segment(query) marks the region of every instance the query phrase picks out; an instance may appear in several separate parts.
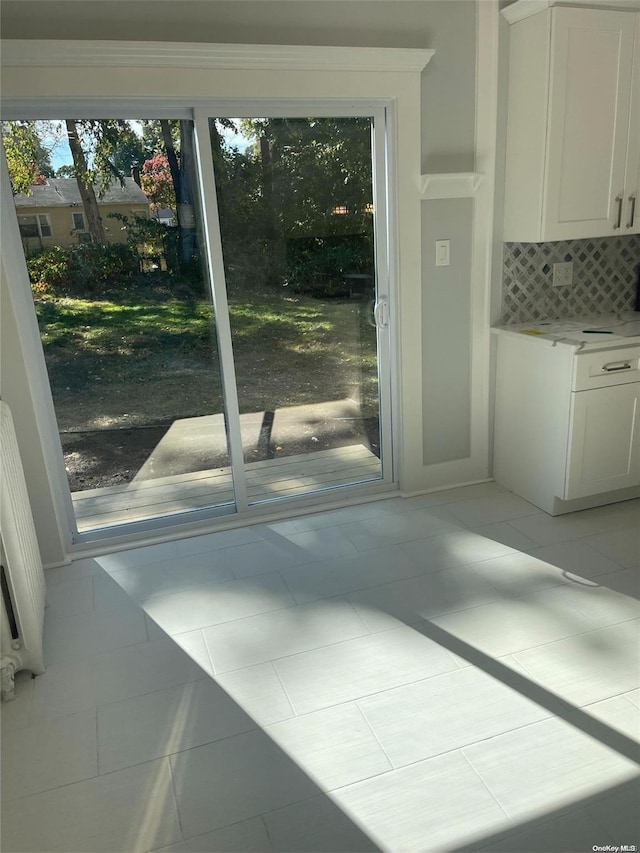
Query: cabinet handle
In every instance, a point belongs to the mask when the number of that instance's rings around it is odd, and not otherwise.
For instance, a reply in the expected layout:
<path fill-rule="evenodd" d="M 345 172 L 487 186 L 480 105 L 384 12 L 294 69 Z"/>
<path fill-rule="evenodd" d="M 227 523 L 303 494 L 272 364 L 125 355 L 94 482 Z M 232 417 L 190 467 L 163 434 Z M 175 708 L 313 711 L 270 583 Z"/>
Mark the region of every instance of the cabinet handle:
<path fill-rule="evenodd" d="M 627 362 L 612 362 L 607 364 L 603 365 L 602 370 L 604 372 L 612 372 L 626 370 L 631 370 L 631 364 Z"/>
<path fill-rule="evenodd" d="M 623 199 L 623 195 L 621 194 L 615 198 L 615 202 L 617 203 L 618 207 L 617 215 L 615 223 L 613 225 L 613 229 L 618 229 L 621 227 L 622 215 Z"/>
<path fill-rule="evenodd" d="M 630 217 L 626 227 L 630 228 L 633 227 L 634 223 L 635 216 L 636 196 L 634 195 L 629 196 L 630 208 Z"/>

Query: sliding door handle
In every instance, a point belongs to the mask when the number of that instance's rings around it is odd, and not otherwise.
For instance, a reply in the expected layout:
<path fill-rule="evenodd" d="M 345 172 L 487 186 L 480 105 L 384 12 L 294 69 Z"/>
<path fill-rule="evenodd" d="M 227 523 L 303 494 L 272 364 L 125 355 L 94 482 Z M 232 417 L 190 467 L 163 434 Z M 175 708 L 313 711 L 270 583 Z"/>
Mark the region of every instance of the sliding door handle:
<path fill-rule="evenodd" d="M 385 299 L 381 299 L 376 302 L 374 309 L 374 321 L 377 328 L 385 328 L 388 324 L 388 301 Z"/>

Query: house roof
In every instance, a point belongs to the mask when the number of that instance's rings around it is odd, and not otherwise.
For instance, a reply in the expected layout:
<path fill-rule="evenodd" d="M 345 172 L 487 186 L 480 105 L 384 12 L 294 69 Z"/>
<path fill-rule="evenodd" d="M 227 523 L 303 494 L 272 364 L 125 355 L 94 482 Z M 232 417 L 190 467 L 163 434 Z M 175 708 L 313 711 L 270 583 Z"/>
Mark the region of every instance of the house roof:
<path fill-rule="evenodd" d="M 46 185 L 33 185 L 31 195 L 18 194 L 14 196 L 14 202 L 17 208 L 37 207 L 81 206 L 82 202 L 75 178 L 49 178 Z M 122 186 L 119 181 L 114 180 L 101 198 L 96 192 L 98 204 L 148 204 L 149 200 L 132 178 L 126 177 Z"/>

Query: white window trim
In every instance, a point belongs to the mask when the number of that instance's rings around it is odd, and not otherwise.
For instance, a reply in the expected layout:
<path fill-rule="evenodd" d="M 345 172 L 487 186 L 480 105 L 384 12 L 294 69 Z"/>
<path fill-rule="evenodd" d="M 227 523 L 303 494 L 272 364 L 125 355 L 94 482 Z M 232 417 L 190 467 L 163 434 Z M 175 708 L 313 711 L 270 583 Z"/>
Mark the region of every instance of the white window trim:
<path fill-rule="evenodd" d="M 50 219 L 49 214 L 45 213 L 36 214 L 37 218 L 38 226 L 40 237 L 46 239 L 53 236 L 53 231 Z M 42 219 L 44 219 L 49 232 L 48 236 L 42 233 Z"/>
<path fill-rule="evenodd" d="M 86 233 L 87 230 L 84 212 L 81 210 L 73 210 L 70 215 L 71 217 L 71 229 L 74 234 L 82 233 Z M 81 228 L 76 227 L 75 220 L 75 216 L 79 216 L 78 215 L 82 217 L 83 224 Z"/>
<path fill-rule="evenodd" d="M 36 225 L 38 232 L 38 237 L 41 239 L 50 239 L 53 235 L 53 231 L 50 219 L 49 214 L 45 213 L 20 213 L 18 210 L 17 217 L 34 217 L 36 221 Z M 43 218 L 50 233 L 46 235 L 42 233 L 42 227 L 43 225 L 42 220 Z M 24 237 L 23 235 L 22 239 L 36 239 L 29 237 Z"/>

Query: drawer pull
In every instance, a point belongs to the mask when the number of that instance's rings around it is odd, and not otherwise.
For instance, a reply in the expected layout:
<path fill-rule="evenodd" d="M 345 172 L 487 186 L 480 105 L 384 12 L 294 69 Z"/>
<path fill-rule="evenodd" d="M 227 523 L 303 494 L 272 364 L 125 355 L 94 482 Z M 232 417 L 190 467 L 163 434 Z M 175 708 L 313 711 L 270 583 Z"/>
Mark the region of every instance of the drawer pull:
<path fill-rule="evenodd" d="M 615 199 L 616 204 L 617 203 L 618 207 L 616 220 L 613 226 L 614 229 L 618 229 L 621 227 L 622 219 L 623 195 L 618 195 Z"/>
<path fill-rule="evenodd" d="M 607 364 L 603 365 L 602 370 L 604 372 L 613 372 L 625 370 L 630 370 L 633 366 L 628 362 L 612 362 Z"/>
<path fill-rule="evenodd" d="M 627 224 L 627 228 L 632 228 L 634 224 L 635 215 L 636 199 L 635 195 L 629 196 L 630 208 L 630 218 Z"/>

